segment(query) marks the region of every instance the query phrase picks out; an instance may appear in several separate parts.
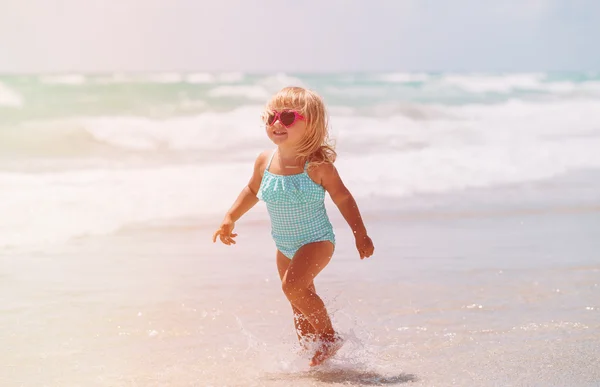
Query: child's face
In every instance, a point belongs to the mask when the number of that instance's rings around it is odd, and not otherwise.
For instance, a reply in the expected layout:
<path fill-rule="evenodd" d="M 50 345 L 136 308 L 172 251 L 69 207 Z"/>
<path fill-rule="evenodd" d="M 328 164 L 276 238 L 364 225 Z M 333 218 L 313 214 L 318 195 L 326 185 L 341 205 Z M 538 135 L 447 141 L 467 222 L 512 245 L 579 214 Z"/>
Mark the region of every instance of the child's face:
<path fill-rule="evenodd" d="M 266 133 L 270 140 L 277 146 L 288 146 L 292 147 L 295 145 L 299 144 L 303 137 L 306 130 L 306 120 L 302 117 L 297 115 L 296 118 L 291 125 L 285 126 L 278 117 L 273 124 L 266 123 Z M 280 113 L 284 110 L 273 110 L 274 114 Z M 294 111 L 286 110 L 289 113 Z M 283 122 L 286 122 L 285 118 Z"/>

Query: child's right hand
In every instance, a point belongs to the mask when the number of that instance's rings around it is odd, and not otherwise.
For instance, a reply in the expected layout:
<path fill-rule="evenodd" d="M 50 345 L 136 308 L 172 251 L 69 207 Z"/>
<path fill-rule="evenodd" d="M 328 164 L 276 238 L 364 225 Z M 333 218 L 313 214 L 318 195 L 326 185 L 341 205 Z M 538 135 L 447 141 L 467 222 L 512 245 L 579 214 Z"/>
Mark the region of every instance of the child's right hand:
<path fill-rule="evenodd" d="M 213 235 L 213 243 L 215 243 L 218 235 L 221 241 L 221 242 L 227 245 L 235 244 L 236 243 L 233 238 L 237 236 L 237 234 L 232 233 L 235 226 L 235 222 L 234 222 L 228 217 L 226 217 L 217 231 Z"/>

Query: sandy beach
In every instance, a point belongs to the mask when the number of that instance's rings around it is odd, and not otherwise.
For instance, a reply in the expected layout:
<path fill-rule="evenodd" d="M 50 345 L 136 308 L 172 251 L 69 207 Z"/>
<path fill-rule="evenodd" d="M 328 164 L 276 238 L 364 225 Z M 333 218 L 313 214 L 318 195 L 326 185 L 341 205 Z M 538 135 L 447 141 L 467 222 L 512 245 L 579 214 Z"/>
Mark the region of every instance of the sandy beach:
<path fill-rule="evenodd" d="M 600 384 L 599 352 L 600 344 L 600 265 L 597 261 L 600 241 L 592 236 L 600 227 L 600 208 L 587 205 L 574 206 L 566 202 L 531 210 L 492 207 L 490 203 L 500 203 L 502 195 L 488 194 L 488 206 L 473 206 L 471 213 L 446 205 L 446 211 L 433 210 L 441 198 L 419 199 L 423 209 L 413 203 L 399 204 L 394 212 L 383 212 L 365 202 L 365 217 L 377 249 L 371 260 L 359 260 L 349 230 L 339 215 L 330 209 L 339 240 L 334 259 L 315 283 L 333 317 L 334 325 L 348 341 L 336 357 L 321 367 L 310 369 L 298 349 L 292 326 L 290 308 L 279 287 L 268 223 L 260 204 L 238 224 L 238 244 L 232 248 L 210 242 L 215 219 L 187 219 L 169 224 L 140 225 L 110 236 L 84 238 L 56 248 L 2 255 L 2 305 L 0 338 L 3 343 L 1 382 L 3 386 L 287 386 L 376 385 L 466 386 L 591 386 Z"/>
<path fill-rule="evenodd" d="M 74 74 L 62 79 L 33 74 L 0 76 L 0 159 L 0 387 L 366 386 L 389 385 L 442 386 L 600 386 L 600 152 L 600 73 L 454 74 L 450 73 L 270 74 L 177 74 L 167 77 L 155 74 L 105 75 Z M 346 343 L 333 359 L 315 369 L 308 368 L 308 355 L 299 352 L 289 304 L 281 290 L 265 206 L 262 202 L 237 224 L 237 246 L 212 244 L 212 233 L 248 178 L 256 154 L 272 147 L 259 121 L 264 97 L 289 84 L 311 87 L 323 95 L 330 109 L 332 132 L 339 155 L 336 166 L 360 205 L 376 252 L 369 260 L 360 261 L 350 230 L 328 197 L 326 204 L 336 230 L 337 247 L 332 262 L 316 279 L 316 287 Z"/>

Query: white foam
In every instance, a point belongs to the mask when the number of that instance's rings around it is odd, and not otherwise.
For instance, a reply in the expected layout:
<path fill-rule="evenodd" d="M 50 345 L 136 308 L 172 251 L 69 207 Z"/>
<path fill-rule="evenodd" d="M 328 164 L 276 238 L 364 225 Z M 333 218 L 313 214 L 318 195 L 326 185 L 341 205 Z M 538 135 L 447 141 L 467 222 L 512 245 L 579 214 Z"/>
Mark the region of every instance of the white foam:
<path fill-rule="evenodd" d="M 388 73 L 377 76 L 376 79 L 386 82 L 395 83 L 424 82 L 430 80 L 430 75 L 425 73 L 405 73 L 399 72 L 397 73 Z"/>
<path fill-rule="evenodd" d="M 226 83 L 238 83 L 243 81 L 245 77 L 245 74 L 240 72 L 235 72 L 231 73 L 192 73 L 185 76 L 185 81 L 192 84 L 201 84 Z"/>
<path fill-rule="evenodd" d="M 371 109 L 381 115 L 373 117 L 340 116 L 332 119 L 334 129 L 338 132 L 338 137 L 347 141 L 359 143 L 370 142 L 375 138 L 380 137 L 378 142 L 383 146 L 395 141 L 408 142 L 421 142 L 427 145 L 444 145 L 460 146 L 474 144 L 483 146 L 526 141 L 530 143 L 553 139 L 587 135 L 600 134 L 600 101 L 595 99 L 571 99 L 537 103 L 512 100 L 499 104 L 473 104 L 457 106 L 423 106 L 413 105 L 383 106 L 379 109 Z"/>
<path fill-rule="evenodd" d="M 429 119 L 417 119 L 405 114 L 374 116 L 332 116 L 332 123 L 339 150 L 338 168 L 348 187 L 359 198 L 395 198 L 426 193 L 446 193 L 473 187 L 481 188 L 546 179 L 568 171 L 600 167 L 600 101 L 588 99 L 570 99 L 539 103 L 515 101 L 492 105 L 439 106 L 434 109 L 444 112 Z M 0 214 L 1 246 L 63 241 L 76 236 L 111 232 L 131 223 L 224 213 L 248 180 L 252 167 L 252 160 L 239 164 L 225 163 L 221 157 L 219 163 L 182 166 L 166 166 L 154 169 L 107 169 L 35 174 L 0 174 Z M 258 123 L 259 105 L 245 107 L 226 113 L 214 112 L 162 121 L 128 117 L 83 118 L 78 121 L 95 139 L 118 149 L 147 151 L 174 150 L 219 150 L 226 154 L 242 149 L 254 155 L 271 145 Z M 256 126 L 247 123 L 256 115 Z"/>
<path fill-rule="evenodd" d="M 335 86 L 326 86 L 324 90 L 328 94 L 339 96 L 355 98 L 359 98 L 380 97 L 385 95 L 386 91 L 381 89 L 367 86 L 345 86 L 341 87 Z"/>
<path fill-rule="evenodd" d="M 132 75 L 127 74 L 123 73 L 114 73 L 105 75 L 90 77 L 86 80 L 91 83 L 104 85 L 117 84 L 131 83 L 136 82 L 136 78 Z"/>
<path fill-rule="evenodd" d="M 241 97 L 249 99 L 249 100 L 262 101 L 266 100 L 270 95 L 269 91 L 265 88 L 261 86 L 255 85 L 227 85 L 225 86 L 219 86 L 212 89 L 208 92 L 208 95 L 213 98 L 218 97 Z"/>
<path fill-rule="evenodd" d="M 363 158 L 339 159 L 338 168 L 344 176 L 351 176 L 348 184 L 359 197 L 400 197 L 424 193 L 445 193 L 470 188 L 480 188 L 534 181 L 549 178 L 571 170 L 587 168 L 600 168 L 600 157 L 595 153 L 595 149 L 600 149 L 600 140 L 579 139 L 563 143 L 555 143 L 539 144 L 532 148 L 529 144 L 515 144 L 511 146 L 465 147 L 460 149 L 446 148 L 429 148 L 418 151 L 401 154 L 374 154 Z"/>
<path fill-rule="evenodd" d="M 82 74 L 61 74 L 59 75 L 48 75 L 40 77 L 40 82 L 47 84 L 53 84 L 74 85 L 82 85 L 86 83 L 86 76 Z"/>
<path fill-rule="evenodd" d="M 202 215 L 222 215 L 229 207 L 250 176 L 251 162 L 238 164 L 203 165 L 134 170 L 97 170 L 36 175 L 0 174 L 0 188 L 4 196 L 0 204 L 2 238 L 0 246 L 62 242 L 78 236 L 112 232 L 132 223 L 172 219 Z M 381 153 L 362 156 L 340 156 L 337 166 L 347 185 L 357 198 L 396 198 L 425 193 L 445 193 L 473 187 L 491 187 L 503 184 L 525 182 L 548 178 L 567 171 L 582 168 L 600 168 L 600 139 L 581 139 L 567 141 L 532 144 L 518 143 L 506 146 L 433 147 L 406 153 Z"/>
<path fill-rule="evenodd" d="M 260 123 L 259 114 L 261 107 L 257 106 L 246 106 L 227 113 L 208 112 L 196 116 L 184 117 L 179 117 L 163 120 L 156 120 L 140 117 L 115 117 L 81 118 L 76 120 L 98 141 L 120 148 L 139 150 L 189 150 L 226 149 L 237 143 L 242 144 L 249 140 L 264 139 L 264 130 L 259 127 Z"/>
<path fill-rule="evenodd" d="M 581 93 L 585 93 L 593 95 L 600 95 L 600 81 L 588 81 L 580 83 L 569 82 L 567 81 L 563 81 L 561 82 L 554 82 L 545 84 L 540 86 L 540 89 L 551 93 L 558 94 L 566 94 Z"/>
<path fill-rule="evenodd" d="M 594 135 L 600 131 L 600 101 L 592 99 L 570 99 L 539 103 L 524 102 L 517 100 L 491 105 L 476 104 L 457 106 L 383 105 L 369 109 L 369 116 L 361 116 L 348 107 L 330 107 L 332 133 L 341 146 L 356 145 L 379 147 L 383 150 L 396 146 L 420 144 L 424 147 L 439 146 L 454 146 L 459 147 L 467 145 L 494 146 L 503 143 L 522 142 L 526 141 L 531 144 L 552 139 Z M 26 141 L 28 136 L 43 136 L 48 147 L 63 148 L 72 141 L 92 140 L 121 150 L 161 151 L 200 150 L 219 149 L 225 151 L 241 144 L 251 147 L 257 145 L 263 146 L 268 142 L 260 118 L 261 104 L 243 106 L 228 112 L 207 111 L 201 114 L 162 119 L 132 116 L 76 117 L 64 120 L 30 123 L 18 129 L 18 133 L 28 133 L 20 139 Z M 199 100 L 199 106 L 205 105 Z"/>
<path fill-rule="evenodd" d="M 469 105 L 454 107 L 435 107 L 446 115 L 430 120 L 416 120 L 403 116 L 391 116 L 387 118 L 339 117 L 335 120 L 340 154 L 338 168 L 353 176 L 351 182 L 362 196 L 403 196 L 429 192 L 445 193 L 472 187 L 487 187 L 545 179 L 572 170 L 600 167 L 600 124 L 600 100 L 561 100 L 548 103 L 530 103 L 515 101 L 494 105 Z M 361 149 L 370 153 L 362 157 L 344 156 L 342 149 Z M 419 145 L 406 148 L 407 143 Z"/>
<path fill-rule="evenodd" d="M 491 75 L 483 74 L 474 74 L 464 75 L 456 74 L 444 76 L 439 82 L 445 86 L 454 86 L 472 93 L 484 93 L 488 92 L 509 93 L 517 89 L 539 89 L 546 75 L 535 73 L 533 74 L 523 73 L 521 74 Z"/>
<path fill-rule="evenodd" d="M 82 172 L 68 172 L 33 175 L 1 173 L 0 186 L 3 198 L 0 202 L 0 211 L 3 215 L 0 224 L 2 235 L 0 246 L 17 246 L 35 244 L 64 242 L 74 237 L 112 232 L 125 225 L 133 223 L 222 212 L 235 198 L 232 194 L 242 188 L 251 172 L 251 165 L 229 165 L 216 167 L 204 166 L 190 166 L 140 170 L 94 170 Z"/>
<path fill-rule="evenodd" d="M 292 86 L 306 86 L 300 79 L 289 76 L 283 73 L 277 73 L 277 74 L 260 79 L 254 84 L 246 84 L 224 85 L 218 86 L 210 90 L 208 94 L 211 97 L 240 97 L 255 101 L 266 102 L 272 95 L 283 87 Z"/>
<path fill-rule="evenodd" d="M 308 87 L 299 78 L 293 77 L 288 75 L 284 73 L 278 73 L 272 76 L 269 76 L 258 81 L 258 84 L 266 88 L 269 92 L 273 93 L 284 87 L 293 86 Z"/>
<path fill-rule="evenodd" d="M 233 83 L 242 82 L 245 78 L 245 74 L 241 72 L 229 72 L 225 73 L 221 73 L 217 74 L 217 78 L 219 83 Z"/>
<path fill-rule="evenodd" d="M 201 84 L 214 83 L 216 82 L 216 78 L 213 74 L 207 73 L 194 73 L 192 74 L 188 74 L 185 78 L 186 82 L 194 84 Z"/>
<path fill-rule="evenodd" d="M 145 82 L 156 83 L 168 84 L 181 83 L 184 79 L 183 75 L 179 73 L 171 72 L 166 72 L 164 73 L 152 73 L 144 75 L 140 78 Z"/>
<path fill-rule="evenodd" d="M 508 95 L 516 91 L 536 91 L 559 95 L 566 94 L 580 93 L 594 95 L 600 94 L 600 81 L 590 80 L 582 82 L 562 81 L 549 81 L 546 75 L 541 73 L 516 73 L 514 74 L 497 75 L 481 74 L 465 74 L 467 75 L 453 74 L 446 75 L 437 80 L 432 80 L 426 84 L 426 88 L 440 92 L 449 87 L 453 87 L 469 93 L 479 94 L 482 93 L 498 93 Z"/>
<path fill-rule="evenodd" d="M 19 108 L 23 106 L 23 98 L 16 92 L 0 82 L 0 107 Z"/>
<path fill-rule="evenodd" d="M 245 77 L 245 73 L 208 73 L 204 72 L 192 73 L 181 73 L 172 72 L 168 73 L 134 73 L 128 74 L 116 73 L 104 76 L 99 76 L 91 77 L 86 81 L 98 84 L 112 84 L 135 83 L 145 83 L 174 84 L 185 82 L 191 84 L 222 84 L 237 83 L 243 81 Z"/>

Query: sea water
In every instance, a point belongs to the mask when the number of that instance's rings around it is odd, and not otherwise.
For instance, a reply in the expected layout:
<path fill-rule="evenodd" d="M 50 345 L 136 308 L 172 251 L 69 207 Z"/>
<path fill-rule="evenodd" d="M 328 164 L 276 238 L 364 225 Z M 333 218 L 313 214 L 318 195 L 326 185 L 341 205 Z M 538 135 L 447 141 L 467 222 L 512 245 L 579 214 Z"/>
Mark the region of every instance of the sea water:
<path fill-rule="evenodd" d="M 600 73 L 518 73 L 496 74 L 426 73 L 316 74 L 171 73 L 167 74 L 49 74 L 0 76 L 0 336 L 4 349 L 0 357 L 0 384 L 8 386 L 184 386 L 393 385 L 411 382 L 426 385 L 590 385 L 598 382 L 599 274 L 600 182 Z M 272 148 L 259 117 L 270 94 L 287 85 L 309 86 L 324 97 L 331 119 L 331 134 L 339 154 L 336 164 L 345 183 L 357 199 L 377 251 L 367 262 L 358 258 L 350 230 L 329 198 L 327 205 L 338 235 L 335 257 L 315 283 L 347 343 L 333 360 L 319 369 L 309 369 L 306 356 L 298 350 L 289 306 L 279 286 L 267 214 L 261 203 L 237 223 L 238 245 L 231 247 L 212 243 L 211 234 L 251 174 L 253 161 L 260 151 Z"/>

